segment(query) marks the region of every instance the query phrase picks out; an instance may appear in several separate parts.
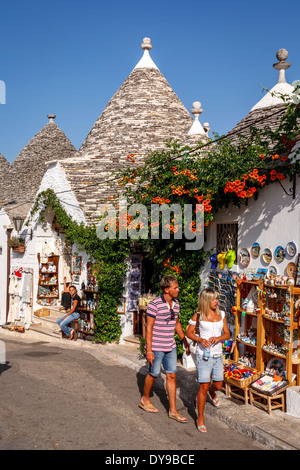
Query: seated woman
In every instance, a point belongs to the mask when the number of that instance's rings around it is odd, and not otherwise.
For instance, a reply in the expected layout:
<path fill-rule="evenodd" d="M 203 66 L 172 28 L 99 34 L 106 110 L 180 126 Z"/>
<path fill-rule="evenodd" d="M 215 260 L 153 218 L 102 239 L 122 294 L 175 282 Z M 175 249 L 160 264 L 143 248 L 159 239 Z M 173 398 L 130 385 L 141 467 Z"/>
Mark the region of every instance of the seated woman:
<path fill-rule="evenodd" d="M 77 295 L 77 290 L 75 286 L 70 286 L 69 289 L 72 304 L 70 309 L 68 309 L 66 314 L 65 314 L 57 320 L 57 324 L 61 327 L 62 332 L 72 341 L 74 334 L 74 329 L 69 326 L 72 321 L 76 320 L 81 316 L 79 311 L 81 300 L 78 294 Z"/>

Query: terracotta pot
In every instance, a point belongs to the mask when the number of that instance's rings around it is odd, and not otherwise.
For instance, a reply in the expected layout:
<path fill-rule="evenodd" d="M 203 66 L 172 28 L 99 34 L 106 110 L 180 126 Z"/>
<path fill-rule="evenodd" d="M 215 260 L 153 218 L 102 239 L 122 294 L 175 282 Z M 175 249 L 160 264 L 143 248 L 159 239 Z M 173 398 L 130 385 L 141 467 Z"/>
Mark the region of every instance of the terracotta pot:
<path fill-rule="evenodd" d="M 13 247 L 12 250 L 15 252 L 24 253 L 25 251 L 25 245 L 21 245 L 17 247 Z"/>

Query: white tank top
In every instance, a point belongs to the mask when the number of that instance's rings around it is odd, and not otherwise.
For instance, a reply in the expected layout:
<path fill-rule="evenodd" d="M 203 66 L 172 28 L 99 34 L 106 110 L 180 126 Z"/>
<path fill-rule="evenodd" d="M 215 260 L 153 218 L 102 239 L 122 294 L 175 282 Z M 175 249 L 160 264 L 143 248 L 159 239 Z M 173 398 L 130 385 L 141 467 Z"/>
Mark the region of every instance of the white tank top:
<path fill-rule="evenodd" d="M 225 316 L 225 312 L 220 310 L 221 317 L 220 321 L 215 322 L 200 320 L 199 325 L 199 332 L 200 330 L 199 336 L 204 339 L 208 339 L 211 337 L 216 337 L 221 336 L 223 329 L 223 320 Z M 222 342 L 218 342 L 218 343 L 210 348 L 211 356 L 222 355 L 223 350 L 222 346 Z M 197 354 L 203 355 L 205 348 L 198 342 L 198 347 Z M 196 325 L 196 321 L 190 320 L 188 324 Z"/>

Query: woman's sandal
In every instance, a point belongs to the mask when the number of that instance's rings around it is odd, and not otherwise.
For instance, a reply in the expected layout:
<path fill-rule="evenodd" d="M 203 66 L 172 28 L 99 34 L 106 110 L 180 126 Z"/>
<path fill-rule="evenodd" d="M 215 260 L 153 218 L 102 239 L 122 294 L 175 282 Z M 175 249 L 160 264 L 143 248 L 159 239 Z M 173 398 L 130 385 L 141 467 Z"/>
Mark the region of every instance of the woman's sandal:
<path fill-rule="evenodd" d="M 211 394 L 209 392 L 209 395 L 212 401 L 214 406 L 217 407 L 219 407 L 220 403 L 220 401 L 216 395 L 215 398 L 212 398 Z"/>
<path fill-rule="evenodd" d="M 207 431 L 207 429 L 205 425 L 199 425 L 201 426 L 197 426 L 198 431 L 201 432 L 206 433 Z"/>
<path fill-rule="evenodd" d="M 70 332 L 69 339 L 70 340 L 72 340 L 74 335 L 74 330 L 73 328 Z"/>

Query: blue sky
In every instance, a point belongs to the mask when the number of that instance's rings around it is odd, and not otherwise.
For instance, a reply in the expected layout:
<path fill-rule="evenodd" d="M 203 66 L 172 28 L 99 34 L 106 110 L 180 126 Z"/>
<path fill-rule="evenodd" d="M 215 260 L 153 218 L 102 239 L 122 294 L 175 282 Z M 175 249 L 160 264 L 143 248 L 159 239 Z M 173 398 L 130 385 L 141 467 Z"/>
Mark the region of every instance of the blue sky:
<path fill-rule="evenodd" d="M 288 83 L 300 78 L 300 59 L 299 36 L 295 20 L 299 17 L 299 1 L 292 0 L 285 4 L 281 1 L 217 1 L 213 2 L 164 0 L 147 2 L 138 1 L 66 0 L 35 0 L 11 0 L 0 4 L 1 25 L 0 36 L 0 79 L 6 84 L 6 105 L 0 104 L 0 151 L 10 163 L 35 134 L 48 122 L 47 114 L 56 114 L 56 122 L 78 149 L 108 102 L 132 70 L 142 56 L 141 42 L 144 36 L 150 37 L 153 46 L 151 57 L 188 110 L 192 108 L 193 101 L 201 101 L 203 110 L 200 122 L 210 122 L 211 132 L 225 133 L 244 117 L 263 95 L 263 88 L 271 88 L 277 81 L 278 72 L 273 69 L 278 48 L 286 48 L 289 53 L 288 60 L 292 65 L 286 73 Z"/>

